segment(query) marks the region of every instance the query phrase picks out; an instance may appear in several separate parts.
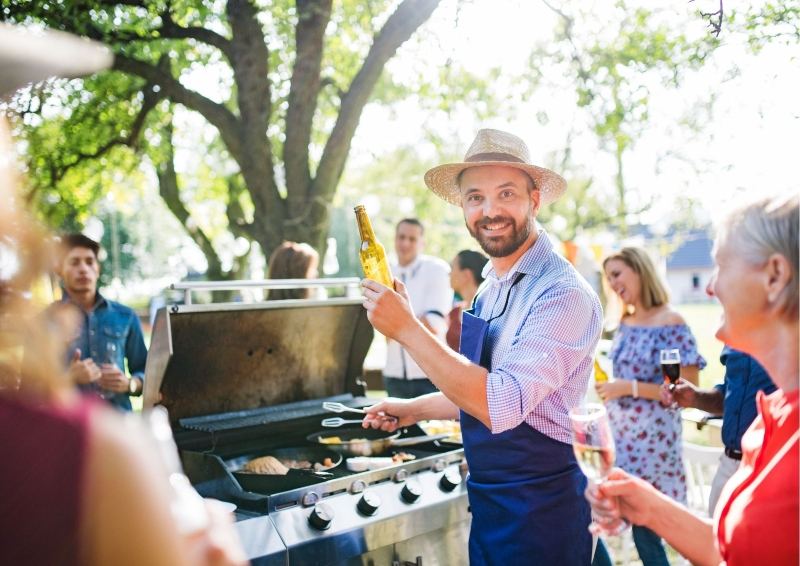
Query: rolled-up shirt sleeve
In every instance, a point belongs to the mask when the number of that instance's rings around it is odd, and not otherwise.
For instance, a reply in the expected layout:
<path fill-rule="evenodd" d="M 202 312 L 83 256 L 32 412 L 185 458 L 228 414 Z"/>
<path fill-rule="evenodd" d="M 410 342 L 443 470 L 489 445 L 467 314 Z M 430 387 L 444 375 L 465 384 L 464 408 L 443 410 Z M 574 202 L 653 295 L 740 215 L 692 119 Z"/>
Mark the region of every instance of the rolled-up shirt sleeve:
<path fill-rule="evenodd" d="M 488 407 L 492 432 L 496 434 L 519 426 L 541 401 L 564 385 L 581 363 L 586 364 L 587 356 L 590 361 L 601 330 L 602 320 L 596 300 L 583 289 L 568 287 L 555 289 L 544 294 L 534 302 L 508 353 L 498 366 L 488 373 L 486 387 Z"/>

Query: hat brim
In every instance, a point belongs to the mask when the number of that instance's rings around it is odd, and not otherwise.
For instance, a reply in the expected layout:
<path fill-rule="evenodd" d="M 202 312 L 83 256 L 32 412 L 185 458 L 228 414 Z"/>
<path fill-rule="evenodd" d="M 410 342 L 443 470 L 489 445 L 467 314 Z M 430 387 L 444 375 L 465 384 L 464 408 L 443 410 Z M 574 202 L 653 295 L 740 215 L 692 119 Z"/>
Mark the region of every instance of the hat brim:
<path fill-rule="evenodd" d="M 426 172 L 424 179 L 428 188 L 438 196 L 449 203 L 461 207 L 461 199 L 460 190 L 457 182 L 459 174 L 468 168 L 488 166 L 500 166 L 518 169 L 528 174 L 533 180 L 541 195 L 541 205 L 550 204 L 562 196 L 566 189 L 566 181 L 562 176 L 548 169 L 529 164 L 504 161 L 481 161 L 477 162 L 468 162 L 444 164 L 433 168 Z"/>
<path fill-rule="evenodd" d="M 110 67 L 113 61 L 113 55 L 109 49 L 97 42 L 63 32 L 25 27 L 0 23 L 0 97 L 6 96 L 27 85 L 55 76 L 70 78 L 82 76 Z"/>

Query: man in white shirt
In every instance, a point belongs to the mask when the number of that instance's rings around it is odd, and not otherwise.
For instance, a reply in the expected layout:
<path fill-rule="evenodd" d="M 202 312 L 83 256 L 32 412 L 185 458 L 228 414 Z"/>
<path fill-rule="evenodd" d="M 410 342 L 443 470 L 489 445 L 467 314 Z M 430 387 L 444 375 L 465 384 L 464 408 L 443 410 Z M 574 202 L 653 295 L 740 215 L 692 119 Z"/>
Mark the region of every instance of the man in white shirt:
<path fill-rule="evenodd" d="M 397 263 L 391 266 L 394 277 L 402 281 L 406 286 L 414 313 L 429 330 L 444 341 L 447 328 L 446 316 L 453 304 L 453 294 L 449 280 L 450 267 L 445 261 L 421 253 L 424 246 L 424 228 L 418 219 L 407 218 L 400 221 L 396 226 L 395 245 Z M 409 354 L 395 340 L 388 340 L 387 345 L 387 358 L 384 370 L 384 382 L 388 395 L 392 397 L 409 398 L 437 391 L 435 387 Z"/>

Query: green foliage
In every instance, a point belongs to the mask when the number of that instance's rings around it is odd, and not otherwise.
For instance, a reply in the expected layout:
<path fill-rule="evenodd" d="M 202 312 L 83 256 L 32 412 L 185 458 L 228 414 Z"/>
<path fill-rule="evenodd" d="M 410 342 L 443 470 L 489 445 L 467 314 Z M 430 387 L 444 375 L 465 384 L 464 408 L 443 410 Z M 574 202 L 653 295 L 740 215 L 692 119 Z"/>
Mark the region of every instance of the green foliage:
<path fill-rule="evenodd" d="M 585 229 L 614 226 L 624 234 L 631 211 L 626 197 L 625 158 L 647 129 L 653 126 L 650 114 L 652 89 L 678 88 L 687 72 L 700 68 L 718 43 L 714 37 L 706 35 L 698 39 L 689 38 L 673 22 L 667 23 L 657 13 L 645 8 L 630 8 L 622 1 L 618 1 L 611 21 L 603 20 L 590 8 L 570 4 L 571 13 L 555 10 L 560 17 L 561 26 L 556 35 L 558 40 L 553 46 L 547 45 L 531 56 L 531 70 L 539 69 L 539 58 L 549 59 L 574 82 L 576 102 L 602 150 L 612 156 L 616 166 L 613 197 L 599 193 L 592 184 L 598 179 L 588 178 L 577 170 L 577 180 L 573 184 L 570 200 L 579 199 L 576 203 L 560 202 L 548 213 L 567 222 L 562 235 L 568 239 L 581 227 Z M 571 164 L 566 158 L 561 170 L 567 171 Z"/>
<path fill-rule="evenodd" d="M 39 2 L 3 0 L 0 20 L 68 31 L 103 42 L 116 53 L 115 69 L 83 80 L 57 80 L 22 92 L 8 106 L 18 117 L 13 124 L 26 156 L 32 201 L 52 227 L 79 227 L 119 179 L 155 168 L 163 173 L 175 155 L 178 195 L 171 194 L 170 208 L 207 255 L 219 255 L 233 237 L 243 237 L 269 247 L 286 236 L 283 226 L 304 223 L 291 234 L 305 235 L 313 245 L 324 241 L 328 207 L 311 215 L 308 209 L 334 194 L 353 132 L 347 129 L 330 143 L 348 96 L 367 94 L 349 106 L 347 120 L 355 124 L 376 79 L 353 85 L 353 78 L 365 67 L 368 53 L 380 44 L 390 58 L 399 43 L 427 18 L 439 0 L 397 2 L 388 0 L 346 0 L 334 2 L 329 20 L 325 1 L 253 0 L 50 0 Z M 301 116 L 309 107 L 313 122 L 307 137 L 301 130 L 293 148 L 286 149 L 289 97 L 297 66 L 295 47 L 303 40 L 314 46 L 313 31 L 300 38 L 300 25 L 321 15 L 323 42 L 315 52 L 322 53 L 321 74 L 305 84 L 316 90 L 315 79 L 322 82 L 315 100 L 297 103 Z M 284 164 L 297 151 L 306 163 L 311 180 L 295 174 L 295 186 L 288 186 Z M 391 34 L 381 37 L 382 27 L 403 4 L 417 6 L 409 18 L 398 18 Z M 314 178 L 322 156 L 330 152 L 333 165 L 318 185 Z M 369 76 L 379 76 L 385 62 L 379 58 Z M 305 137 L 311 142 L 305 156 Z M 220 266 L 220 257 L 208 259 Z M 303 196 L 292 202 L 291 193 Z"/>
<path fill-rule="evenodd" d="M 758 52 L 767 45 L 773 43 L 780 43 L 797 46 L 800 42 L 800 0 L 789 0 L 776 2 L 767 2 L 757 7 L 750 7 L 740 8 L 734 4 L 728 22 L 730 29 L 730 34 L 745 34 L 749 45 L 754 52 Z"/>
<path fill-rule="evenodd" d="M 693 41 L 662 23 L 658 23 L 652 12 L 641 8 L 629 12 L 620 1 L 617 6 L 626 13 L 619 23 L 618 33 L 594 36 L 586 43 L 578 56 L 582 62 L 578 64 L 578 105 L 587 109 L 596 134 L 603 144 L 620 152 L 627 150 L 648 125 L 650 89 L 652 85 L 678 87 L 685 72 L 700 67 L 717 42 L 711 37 Z"/>

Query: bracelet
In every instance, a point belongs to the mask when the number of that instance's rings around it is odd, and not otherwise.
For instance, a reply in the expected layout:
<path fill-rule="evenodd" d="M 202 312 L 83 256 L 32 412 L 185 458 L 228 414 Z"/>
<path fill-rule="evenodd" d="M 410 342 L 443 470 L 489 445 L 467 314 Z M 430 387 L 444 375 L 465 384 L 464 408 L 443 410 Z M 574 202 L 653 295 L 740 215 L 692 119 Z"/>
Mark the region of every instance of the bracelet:
<path fill-rule="evenodd" d="M 638 398 L 638 381 L 633 379 L 632 384 L 632 396 L 634 399 Z"/>

